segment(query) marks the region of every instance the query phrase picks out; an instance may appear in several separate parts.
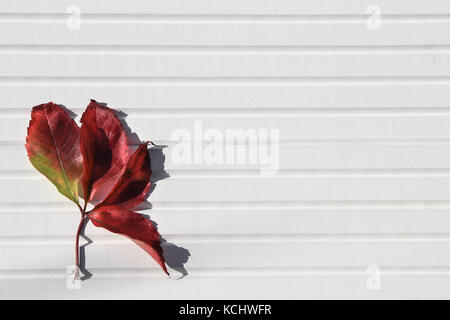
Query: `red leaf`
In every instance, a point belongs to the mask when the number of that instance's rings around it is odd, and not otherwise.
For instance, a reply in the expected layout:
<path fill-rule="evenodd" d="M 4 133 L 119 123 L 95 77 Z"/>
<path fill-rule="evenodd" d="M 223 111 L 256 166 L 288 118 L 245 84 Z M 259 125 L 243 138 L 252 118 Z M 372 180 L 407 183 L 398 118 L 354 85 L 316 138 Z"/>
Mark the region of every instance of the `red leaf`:
<path fill-rule="evenodd" d="M 35 168 L 45 175 L 53 183 L 63 195 L 76 202 L 81 214 L 81 218 L 76 234 L 75 264 L 79 267 L 79 238 L 85 218 L 88 216 L 97 227 L 102 227 L 112 232 L 124 235 L 130 238 L 154 258 L 168 275 L 163 256 L 159 234 L 151 222 L 135 212 L 129 210 L 144 200 L 150 188 L 151 169 L 147 143 L 141 144 L 131 157 L 128 157 L 128 143 L 125 132 L 119 120 L 112 110 L 92 100 L 81 118 L 82 125 L 81 130 L 62 108 L 52 103 L 34 107 L 28 131 L 26 146 L 30 160 Z M 108 195 L 89 212 L 78 204 L 78 186 L 80 179 L 84 190 L 85 203 L 111 188 Z"/>
<path fill-rule="evenodd" d="M 71 119 L 65 110 L 50 101 L 49 103 L 36 106 L 32 109 L 31 118 L 26 139 L 26 147 L 29 158 L 34 167 L 44 175 L 57 187 L 58 191 L 71 200 L 78 204 L 78 184 L 82 171 L 82 158 L 79 145 L 80 135 L 80 130 L 76 123 Z"/>
<path fill-rule="evenodd" d="M 108 206 L 93 210 L 88 215 L 95 226 L 104 228 L 112 232 L 126 236 L 132 240 L 149 254 L 153 257 L 153 258 L 162 268 L 166 274 L 169 274 L 166 268 L 160 241 L 160 236 L 158 232 L 151 222 L 143 217 L 139 214 L 131 211 L 124 210 L 115 206 Z"/>
<path fill-rule="evenodd" d="M 147 143 L 142 143 L 130 158 L 122 175 L 106 198 L 100 203 L 95 206 L 95 209 L 105 206 L 109 206 L 114 205 L 119 206 L 123 209 L 131 209 L 143 201 L 144 201 L 150 187 L 151 168 L 149 154 L 147 148 Z"/>
<path fill-rule="evenodd" d="M 117 181 L 125 169 L 128 158 L 128 143 L 126 134 L 119 120 L 112 110 L 106 107 L 99 105 L 95 100 L 91 100 L 81 119 L 82 124 L 81 131 L 81 151 L 83 155 L 84 168 L 82 180 L 85 201 L 88 202 L 98 194 L 105 193 L 105 189 L 111 188 Z"/>

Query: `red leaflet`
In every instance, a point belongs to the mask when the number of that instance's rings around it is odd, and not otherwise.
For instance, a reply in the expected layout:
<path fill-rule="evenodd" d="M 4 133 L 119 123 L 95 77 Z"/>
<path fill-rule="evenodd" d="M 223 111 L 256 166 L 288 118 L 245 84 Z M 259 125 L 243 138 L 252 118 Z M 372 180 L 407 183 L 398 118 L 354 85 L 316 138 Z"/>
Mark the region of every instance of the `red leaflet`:
<path fill-rule="evenodd" d="M 128 237 L 150 254 L 168 275 L 162 251 L 159 234 L 151 222 L 140 215 L 129 210 L 144 201 L 150 188 L 151 169 L 147 143 L 142 143 L 130 158 L 128 154 L 128 143 L 126 134 L 119 120 L 112 110 L 92 100 L 81 117 L 82 126 L 81 130 L 62 108 L 52 103 L 37 106 L 33 108 L 27 138 L 26 146 L 31 163 L 55 185 L 61 193 L 76 203 L 81 213 L 81 217 L 76 236 L 76 245 L 75 264 L 79 267 L 79 253 L 78 242 L 81 228 L 85 220 L 90 219 L 97 226 Z M 79 184 L 81 178 L 85 203 L 84 209 L 79 204 Z M 86 204 L 93 199 L 101 201 L 90 212 L 86 212 Z"/>
<path fill-rule="evenodd" d="M 166 268 L 161 246 L 159 233 L 150 221 L 142 217 L 140 214 L 130 211 L 123 210 L 115 206 L 103 207 L 94 210 L 88 214 L 89 217 L 95 226 L 104 228 L 112 232 L 126 236 L 132 240 L 154 258 L 157 263 L 161 266 L 165 273 L 169 274 Z"/>
<path fill-rule="evenodd" d="M 131 209 L 133 208 L 144 200 L 150 187 L 151 168 L 149 154 L 147 148 L 147 143 L 142 143 L 130 158 L 123 174 L 117 182 L 107 197 L 100 203 L 96 205 L 95 209 L 105 206 L 115 205 L 124 209 Z"/>
<path fill-rule="evenodd" d="M 125 169 L 122 175 L 104 200 L 95 206 L 93 210 L 88 213 L 88 217 L 92 220 L 95 226 L 105 228 L 112 232 L 121 234 L 130 238 L 153 257 L 168 275 L 160 243 L 160 237 L 158 233 L 151 222 L 135 212 L 129 211 L 144 200 L 150 187 L 151 168 L 150 163 L 149 153 L 147 149 L 147 143 L 142 143 L 129 159 Z"/>
<path fill-rule="evenodd" d="M 85 202 L 89 202 L 91 198 L 95 197 L 96 193 L 105 193 L 104 189 L 112 186 L 120 176 L 125 168 L 128 158 L 128 143 L 126 134 L 119 120 L 112 110 L 102 106 L 92 99 L 81 119 L 82 124 L 81 131 L 81 151 L 83 156 L 84 168 L 82 182 Z"/>
<path fill-rule="evenodd" d="M 56 104 L 51 102 L 36 106 L 32 109 L 31 118 L 26 139 L 26 147 L 30 161 L 34 167 L 44 175 L 57 187 L 58 191 L 71 200 L 78 204 L 78 182 L 82 172 L 82 160 L 79 143 L 80 137 L 80 129 L 64 110 Z"/>

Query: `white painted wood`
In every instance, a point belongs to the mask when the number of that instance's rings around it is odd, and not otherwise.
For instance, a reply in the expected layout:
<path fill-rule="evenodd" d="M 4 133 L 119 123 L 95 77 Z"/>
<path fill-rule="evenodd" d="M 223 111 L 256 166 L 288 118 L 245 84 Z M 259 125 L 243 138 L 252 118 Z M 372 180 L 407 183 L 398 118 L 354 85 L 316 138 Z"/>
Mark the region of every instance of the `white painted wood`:
<path fill-rule="evenodd" d="M 162 1 L 158 0 L 116 1 L 17 0 L 0 4 L 0 262 L 0 298 L 191 298 L 246 298 L 250 299 L 285 298 L 449 298 L 450 261 L 447 254 L 450 241 L 450 55 L 450 2 L 443 0 L 418 1 L 320 0 L 312 1 L 236 0 Z M 66 268 L 73 263 L 74 235 L 79 216 L 75 206 L 56 192 L 55 187 L 33 169 L 23 148 L 31 106 L 50 101 L 64 105 L 80 116 L 91 97 L 123 112 L 130 129 L 143 139 L 167 146 L 150 151 L 156 186 L 141 213 L 154 220 L 166 241 L 163 246 L 172 276 L 169 280 L 143 251 L 128 240 L 88 224 L 85 233 L 93 242 L 85 246 L 86 266 L 93 278 L 83 281 L 81 291 L 66 288 Z M 206 129 L 279 129 L 279 169 L 274 175 L 262 175 L 258 165 L 246 163 L 179 163 L 172 152 L 178 143 L 171 137 L 177 128 L 192 131 L 197 120 Z M 371 264 L 380 268 L 381 289 L 372 291 L 367 285 Z M 381 29 L 369 29 L 371 4 L 381 9 Z M 74 9 L 80 9 L 80 30 L 66 27 Z M 181 263 L 189 274 L 176 282 L 182 273 Z"/>
<path fill-rule="evenodd" d="M 225 236 L 232 237 L 236 235 L 254 237 L 270 235 L 280 236 L 284 234 L 293 235 L 311 235 L 315 240 L 332 235 L 338 239 L 348 237 L 356 240 L 374 237 L 379 240 L 384 238 L 415 239 L 422 237 L 426 239 L 434 234 L 443 235 L 450 233 L 450 219 L 447 208 L 429 208 L 417 205 L 409 208 L 343 208 L 339 207 L 319 208 L 223 208 L 175 208 L 169 209 L 159 208 L 156 204 L 155 209 L 141 211 L 144 215 L 149 216 L 152 221 L 157 222 L 159 230 L 167 240 L 174 238 L 173 242 L 177 244 L 178 237 L 206 236 Z M 35 206 L 27 209 L 5 210 L 0 211 L 2 222 L 0 229 L 2 236 L 22 240 L 28 237 L 45 237 L 51 235 L 58 236 L 73 237 L 75 226 L 79 223 L 79 218 L 76 208 L 72 206 L 55 208 L 40 209 Z M 86 236 L 105 235 L 111 235 L 107 230 L 93 227 L 89 224 L 86 230 Z"/>
<path fill-rule="evenodd" d="M 449 174 L 425 178 L 421 176 L 414 175 L 407 177 L 384 176 L 380 177 L 369 175 L 342 177 L 315 177 L 291 174 L 291 176 L 259 176 L 249 177 L 231 173 L 227 175 L 215 175 L 200 177 L 194 175 L 181 177 L 173 177 L 157 182 L 149 200 L 153 203 L 168 202 L 179 203 L 200 202 L 204 203 L 215 202 L 240 202 L 257 204 L 261 201 L 279 202 L 314 201 L 379 201 L 450 200 L 450 183 Z M 19 202 L 30 203 L 65 202 L 66 198 L 56 192 L 53 185 L 43 178 L 24 178 L 3 179 L 0 191 L 11 193 L 4 203 L 14 203 Z M 221 181 L 216 184 L 212 181 Z M 26 200 L 23 195 L 27 195 Z M 39 194 L 36 190 L 40 190 Z"/>
<path fill-rule="evenodd" d="M 321 21 L 286 21 L 273 22 L 269 20 L 265 22 L 243 21 L 206 21 L 169 21 L 149 20 L 145 19 L 141 21 L 83 21 L 83 26 L 75 31 L 66 26 L 67 18 L 64 16 L 60 19 L 37 21 L 30 19 L 20 19 L 9 21 L 0 19 L 0 27 L 3 32 L 0 35 L 0 43 L 7 45 L 36 45 L 40 44 L 67 45 L 132 45 L 183 46 L 233 46 L 286 46 L 293 45 L 302 46 L 377 45 L 420 45 L 425 43 L 431 45 L 438 45 L 449 43 L 450 36 L 447 31 L 450 26 L 450 19 L 446 18 L 431 22 L 403 21 L 385 21 L 382 28 L 376 31 L 366 28 L 366 17 L 353 21 L 335 21 L 331 20 Z"/>
<path fill-rule="evenodd" d="M 23 76 L 58 77 L 96 77 L 100 75 L 107 77 L 160 77 L 164 78 L 173 77 L 308 77 L 333 76 L 450 76 L 450 52 L 399 52 L 372 53 L 368 52 L 352 53 L 331 52 L 327 53 L 315 52 L 293 53 L 288 51 L 284 54 L 278 52 L 265 54 L 257 53 L 234 53 L 230 52 L 216 53 L 141 53 L 137 54 L 129 53 L 59 53 L 53 54 L 48 52 L 38 53 L 34 52 L 18 54 L 14 52 L 4 54 L 0 54 L 0 66 L 3 76 L 15 77 L 18 73 Z"/>
<path fill-rule="evenodd" d="M 240 275 L 236 276 L 217 276 L 213 274 L 205 277 L 197 276 L 187 277 L 180 280 L 169 280 L 162 275 L 152 276 L 133 275 L 127 274 L 121 277 L 109 277 L 106 271 L 106 277 L 92 278 L 88 281 L 84 281 L 80 290 L 68 290 L 64 284 L 66 280 L 64 270 L 54 273 L 44 278 L 29 277 L 19 278 L 15 280 L 2 280 L 3 289 L 1 293 L 1 298 L 35 298 L 37 291 L 40 299 L 96 299 L 99 295 L 109 300 L 117 297 L 116 287 L 121 287 L 121 297 L 125 299 L 141 299 L 145 297 L 151 299 L 173 299 L 174 295 L 182 299 L 191 299 L 194 292 L 197 299 L 227 299 L 231 296 L 236 299 L 331 299 L 337 296 L 346 299 L 437 299 L 450 294 L 449 289 L 448 273 L 438 271 L 438 275 L 420 272 L 389 274 L 383 275 L 383 281 L 380 290 L 368 290 L 366 285 L 368 274 L 364 269 L 358 269 L 356 275 L 342 275 L 341 273 L 321 274 L 306 272 L 298 277 L 286 271 L 283 275 L 265 275 L 262 282 L 261 275 L 253 276 Z"/>
<path fill-rule="evenodd" d="M 314 267 L 318 268 L 329 267 L 358 267 L 362 268 L 372 265 L 396 267 L 426 267 L 430 266 L 445 267 L 450 263 L 447 253 L 450 237 L 443 241 L 425 241 L 421 239 L 414 241 L 376 240 L 352 239 L 341 241 L 334 239 L 309 241 L 304 239 L 287 241 L 281 238 L 265 236 L 264 240 L 254 241 L 243 239 L 214 240 L 209 237 L 203 240 L 192 240 L 174 239 L 177 244 L 190 252 L 189 262 L 185 264 L 185 269 L 194 268 L 214 269 L 247 268 L 251 274 L 253 268 Z M 0 244 L 0 252 L 2 256 L 0 267 L 7 270 L 53 270 L 57 269 L 62 270 L 73 262 L 73 238 L 69 237 L 64 239 L 54 238 L 42 240 L 33 238 L 20 241 L 13 239 L 3 240 Z M 141 249 L 127 239 L 113 234 L 102 239 L 99 235 L 90 237 L 95 244 L 89 244 L 84 249 L 86 258 L 87 268 L 100 269 L 114 268 L 119 269 L 135 268 L 140 269 L 157 269 L 158 265 Z M 171 245 L 163 244 L 163 248 L 168 252 Z"/>
<path fill-rule="evenodd" d="M 169 3 L 163 0 L 137 0 L 130 3 L 118 1 L 113 4 L 107 0 L 101 0 L 93 2 L 88 0 L 77 0 L 77 4 L 87 13 L 108 14 L 119 13 L 136 14 L 143 13 L 152 14 L 328 14 L 332 15 L 343 14 L 365 14 L 366 8 L 374 3 L 369 0 L 348 0 L 342 3 L 331 0 L 301 1 L 287 0 L 280 3 L 275 0 L 252 0 L 243 2 L 238 0 L 229 0 L 226 4 L 219 0 L 200 0 L 189 2 L 181 0 L 176 0 Z M 446 0 L 431 0 L 426 3 L 419 1 L 412 2 L 407 0 L 390 1 L 386 0 L 378 0 L 377 4 L 390 14 L 424 14 L 429 13 L 440 14 L 450 12 L 450 6 Z M 37 0 L 29 3 L 25 0 L 18 0 L 13 2 L 2 5 L 0 9 L 1 13 L 65 13 L 65 8 L 73 4 L 71 0 Z"/>
<path fill-rule="evenodd" d="M 133 115 L 124 108 L 123 112 L 130 114 L 126 119 L 128 126 L 144 141 L 149 139 L 157 144 L 169 143 L 173 146 L 180 141 L 188 141 L 195 138 L 195 132 L 199 132 L 202 136 L 210 129 L 218 129 L 225 138 L 227 130 L 234 130 L 250 128 L 257 130 L 267 130 L 270 136 L 270 130 L 279 130 L 279 140 L 322 139 L 421 139 L 450 139 L 450 126 L 445 125 L 450 121 L 450 114 L 438 115 L 365 115 L 327 115 L 323 116 L 311 115 L 299 115 L 271 114 L 259 116 L 226 115 L 198 115 L 194 116 L 172 115 L 161 115 L 149 113 L 140 114 L 140 111 Z M 0 129 L 0 141 L 17 141 L 24 142 L 29 120 L 26 116 L 4 117 L 4 124 Z M 176 134 L 177 130 L 189 130 L 189 135 L 182 139 Z M 246 136 L 247 141 L 251 137 L 250 133 Z"/>
<path fill-rule="evenodd" d="M 317 175 L 345 175 L 371 172 L 374 175 L 406 175 L 410 174 L 429 175 L 440 174 L 450 168 L 450 142 L 441 143 L 419 142 L 401 142 L 377 141 L 373 142 L 369 140 L 358 142 L 335 141 L 323 142 L 319 140 L 311 142 L 285 143 L 281 141 L 279 148 L 280 158 L 279 169 L 284 170 L 294 170 L 298 173 Z M 238 164 L 210 164 L 206 165 L 196 164 L 186 164 L 174 162 L 170 146 L 161 150 L 165 158 L 163 169 L 161 164 L 154 161 L 151 166 L 157 175 L 163 170 L 172 175 L 184 175 L 189 174 L 189 170 L 196 170 L 194 174 L 206 173 L 213 170 L 226 170 L 250 174 L 258 174 L 256 166 L 248 163 Z M 25 156 L 24 143 L 21 142 L 11 146 L 2 146 L 0 153 L 0 179 L 17 176 L 39 176 Z M 158 149 L 151 149 L 150 155 L 155 157 L 160 154 Z M 248 172 L 243 170 L 254 170 Z M 389 157 L 384 156 L 389 153 Z"/>
<path fill-rule="evenodd" d="M 320 112 L 325 111 L 329 108 L 334 109 L 372 108 L 377 111 L 394 108 L 400 111 L 410 108 L 448 108 L 450 97 L 449 84 L 445 82 L 403 82 L 396 81 L 382 82 L 378 81 L 368 82 L 331 82 L 326 80 L 292 84 L 288 85 L 275 82 L 270 84 L 249 82 L 240 84 L 226 83 L 220 85 L 206 82 L 194 84 L 184 83 L 179 84 L 169 83 L 129 83 L 118 86 L 110 83 L 88 83 L 82 81 L 66 84 L 56 81 L 24 81 L 0 80 L 0 90 L 3 99 L 0 103 L 1 108 L 21 109 L 22 115 L 33 106 L 51 100 L 75 109 L 77 113 L 81 113 L 92 98 L 108 103 L 110 107 L 123 109 L 130 107 L 142 110 L 153 108 L 169 111 L 175 110 L 181 112 L 186 109 L 214 112 L 214 110 L 256 108 L 275 110 L 286 108 L 307 108 Z"/>

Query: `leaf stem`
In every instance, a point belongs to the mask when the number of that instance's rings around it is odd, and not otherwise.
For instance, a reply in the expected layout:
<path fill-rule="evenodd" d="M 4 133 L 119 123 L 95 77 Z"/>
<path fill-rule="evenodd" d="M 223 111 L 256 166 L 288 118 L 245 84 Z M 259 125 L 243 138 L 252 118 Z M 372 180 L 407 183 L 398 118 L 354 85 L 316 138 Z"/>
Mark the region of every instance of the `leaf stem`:
<path fill-rule="evenodd" d="M 81 207 L 80 210 L 81 218 L 78 227 L 76 235 L 75 246 L 75 263 L 76 269 L 74 277 L 75 280 L 79 280 L 80 278 L 79 272 L 80 268 L 79 255 L 79 239 L 82 227 L 84 222 L 85 216 L 84 210 L 81 210 Z"/>

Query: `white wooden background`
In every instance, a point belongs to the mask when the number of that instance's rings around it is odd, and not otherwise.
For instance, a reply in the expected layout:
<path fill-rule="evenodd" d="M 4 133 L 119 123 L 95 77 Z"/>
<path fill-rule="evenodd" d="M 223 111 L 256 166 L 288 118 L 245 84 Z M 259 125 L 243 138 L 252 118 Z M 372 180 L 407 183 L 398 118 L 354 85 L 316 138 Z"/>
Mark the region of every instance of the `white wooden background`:
<path fill-rule="evenodd" d="M 1 1 L 0 8 L 0 298 L 407 298 L 450 298 L 450 1 L 444 0 L 245 0 L 176 0 L 98 1 L 80 0 Z M 128 114 L 127 123 L 142 139 L 165 145 L 165 169 L 171 177 L 159 181 L 149 200 L 154 208 L 143 212 L 157 222 L 164 239 L 178 247 L 166 245 L 171 254 L 189 250 L 190 256 L 185 266 L 188 275 L 181 280 L 176 270 L 169 280 L 146 254 L 128 240 L 89 226 L 85 233 L 94 242 L 85 247 L 87 269 L 94 275 L 77 290 L 66 289 L 66 267 L 73 263 L 73 239 L 78 220 L 77 210 L 30 166 L 23 146 L 31 107 L 51 100 L 66 105 L 79 115 L 92 97 Z M 249 166 L 177 165 L 170 158 L 172 132 L 178 128 L 192 128 L 193 120 L 201 120 L 206 128 L 280 128 L 280 170 L 276 176 L 261 176 Z M 374 4 L 381 9 L 381 29 L 368 29 L 366 9 Z M 367 285 L 369 265 L 380 266 L 382 288 L 371 290 Z M 67 28 L 68 10 L 74 4 L 81 10 L 81 29 Z"/>

